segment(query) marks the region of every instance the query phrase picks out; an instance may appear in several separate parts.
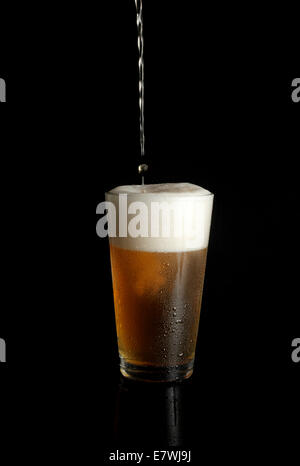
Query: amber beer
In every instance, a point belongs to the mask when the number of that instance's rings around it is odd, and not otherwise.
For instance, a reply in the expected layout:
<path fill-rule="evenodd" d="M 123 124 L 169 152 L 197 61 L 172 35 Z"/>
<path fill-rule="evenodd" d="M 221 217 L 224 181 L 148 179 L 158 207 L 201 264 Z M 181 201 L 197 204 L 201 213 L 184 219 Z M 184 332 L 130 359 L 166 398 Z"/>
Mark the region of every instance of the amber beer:
<path fill-rule="evenodd" d="M 201 220 L 207 222 L 200 240 L 193 243 L 192 250 L 185 238 L 154 238 L 110 238 L 110 249 L 114 300 L 121 373 L 127 377 L 151 381 L 172 381 L 189 377 L 193 370 L 203 288 L 212 202 L 212 195 L 202 188 L 183 184 L 171 185 L 145 185 L 146 193 L 134 193 L 128 189 L 128 198 L 148 202 L 163 195 L 164 200 L 174 199 L 174 196 L 187 196 L 192 202 L 193 196 L 202 196 L 204 214 Z M 125 192 L 127 187 L 119 187 L 116 192 Z M 111 200 L 113 193 L 107 195 L 107 199 Z"/>

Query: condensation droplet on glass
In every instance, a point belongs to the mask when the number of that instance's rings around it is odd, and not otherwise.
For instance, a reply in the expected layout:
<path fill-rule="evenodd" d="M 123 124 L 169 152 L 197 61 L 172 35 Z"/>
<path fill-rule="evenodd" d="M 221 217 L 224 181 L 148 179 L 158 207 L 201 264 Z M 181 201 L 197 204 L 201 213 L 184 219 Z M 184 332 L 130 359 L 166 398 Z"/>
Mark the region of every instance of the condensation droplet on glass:
<path fill-rule="evenodd" d="M 177 356 L 182 357 L 184 353 L 179 353 L 179 355 Z"/>

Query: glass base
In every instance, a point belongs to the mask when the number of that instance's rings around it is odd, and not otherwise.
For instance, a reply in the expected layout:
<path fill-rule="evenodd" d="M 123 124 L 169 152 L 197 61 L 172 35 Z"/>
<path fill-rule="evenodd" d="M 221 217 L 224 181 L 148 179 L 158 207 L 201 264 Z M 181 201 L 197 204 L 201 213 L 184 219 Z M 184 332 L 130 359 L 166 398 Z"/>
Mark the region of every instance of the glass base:
<path fill-rule="evenodd" d="M 186 364 L 170 367 L 143 366 L 132 364 L 126 361 L 120 356 L 120 368 L 121 374 L 125 377 L 136 380 L 147 382 L 178 382 L 188 378 L 192 375 L 193 371 L 194 361 L 191 361 Z"/>

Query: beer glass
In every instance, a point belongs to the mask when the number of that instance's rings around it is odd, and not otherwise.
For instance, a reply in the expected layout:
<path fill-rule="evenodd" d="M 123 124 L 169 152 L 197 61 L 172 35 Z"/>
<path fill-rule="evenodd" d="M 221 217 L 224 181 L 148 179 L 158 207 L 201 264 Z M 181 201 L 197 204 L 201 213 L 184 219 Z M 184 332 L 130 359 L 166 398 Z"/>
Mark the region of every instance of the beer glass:
<path fill-rule="evenodd" d="M 106 193 L 108 212 L 109 238 L 115 314 L 121 372 L 123 376 L 138 380 L 162 382 L 178 381 L 190 377 L 193 370 L 209 236 L 213 199 L 213 194 L 198 186 L 187 183 L 171 183 L 158 185 L 135 185 L 118 187 Z"/>

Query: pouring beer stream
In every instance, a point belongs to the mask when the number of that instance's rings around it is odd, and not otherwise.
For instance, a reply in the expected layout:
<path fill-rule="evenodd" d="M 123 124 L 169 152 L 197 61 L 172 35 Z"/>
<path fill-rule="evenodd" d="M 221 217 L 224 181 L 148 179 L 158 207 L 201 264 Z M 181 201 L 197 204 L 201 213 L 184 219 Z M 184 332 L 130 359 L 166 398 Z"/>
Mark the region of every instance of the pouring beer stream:
<path fill-rule="evenodd" d="M 135 0 L 136 10 L 136 15 L 138 38 L 138 51 L 139 55 L 138 58 L 139 88 L 139 121 L 140 143 L 140 152 L 142 159 L 145 155 L 145 141 L 144 118 L 144 45 L 143 22 L 143 15 L 142 0 Z M 138 171 L 142 176 L 142 184 L 144 184 L 144 175 L 148 169 L 148 164 L 143 163 L 138 166 Z"/>

